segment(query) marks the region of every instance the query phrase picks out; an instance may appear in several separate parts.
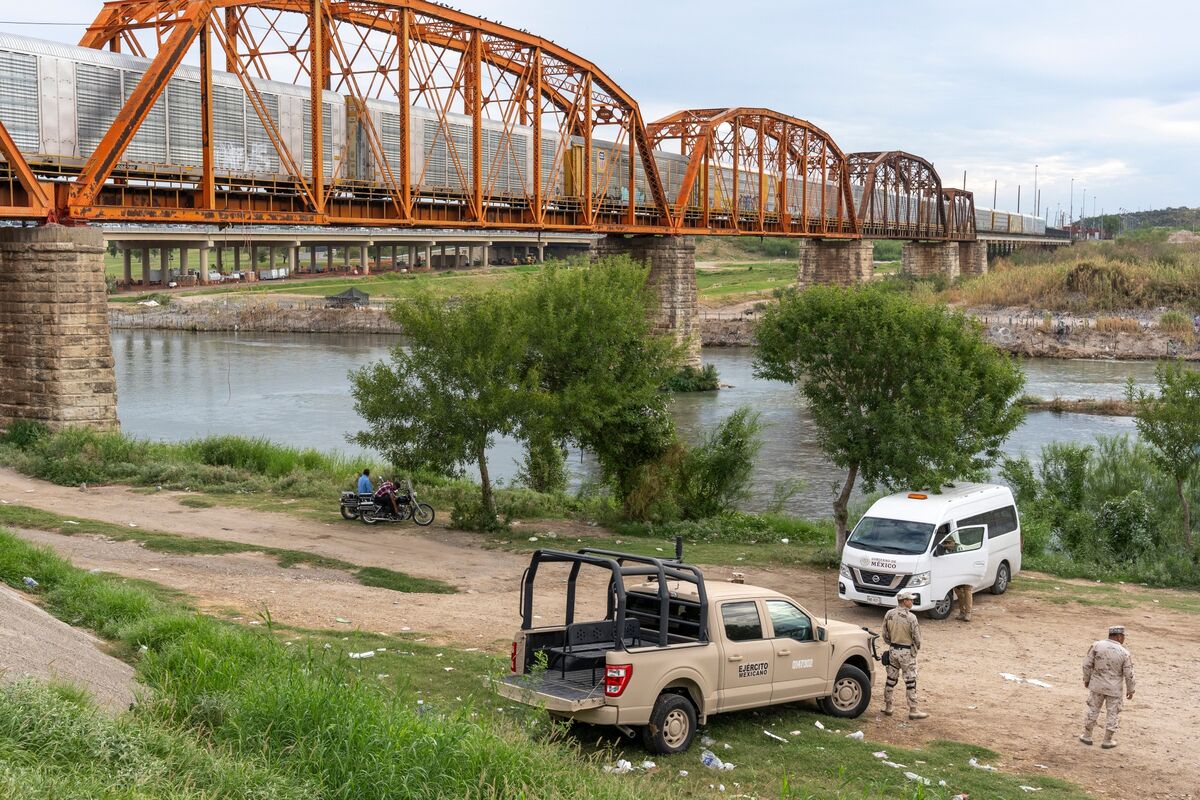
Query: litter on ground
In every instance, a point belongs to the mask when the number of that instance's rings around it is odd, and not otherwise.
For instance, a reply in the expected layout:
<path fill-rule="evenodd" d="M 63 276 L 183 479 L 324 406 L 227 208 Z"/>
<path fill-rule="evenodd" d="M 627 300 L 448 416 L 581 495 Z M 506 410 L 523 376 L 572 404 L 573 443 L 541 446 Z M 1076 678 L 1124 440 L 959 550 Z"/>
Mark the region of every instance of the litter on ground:
<path fill-rule="evenodd" d="M 814 723 L 815 727 L 821 730 L 825 730 L 825 726 L 819 721 L 815 721 Z"/>
<path fill-rule="evenodd" d="M 929 779 L 918 775 L 912 772 L 905 772 L 904 774 L 907 779 L 928 786 L 932 785 L 932 781 Z"/>
<path fill-rule="evenodd" d="M 872 754 L 875 758 L 880 759 L 888 759 L 888 754 L 884 751 L 877 751 Z"/>
<path fill-rule="evenodd" d="M 763 732 L 766 736 L 777 741 L 786 743 L 788 741 L 786 739 L 773 733 L 769 731 L 764 729 Z"/>
<path fill-rule="evenodd" d="M 616 766 L 608 765 L 603 768 L 606 773 L 617 774 L 624 774 L 632 771 L 633 767 L 632 763 L 626 760 L 622 759 L 617 761 Z"/>
<path fill-rule="evenodd" d="M 1008 681 L 1012 682 L 1028 684 L 1042 688 L 1053 688 L 1051 684 L 1045 682 L 1037 679 L 1026 679 L 1010 673 L 1000 673 L 1001 677 Z"/>
<path fill-rule="evenodd" d="M 846 735 L 846 737 L 851 739 L 860 741 L 864 739 L 864 732 L 860 730 Z"/>
<path fill-rule="evenodd" d="M 1028 793 L 1033 792 L 1041 791 L 1043 789 L 1040 787 L 1036 787 L 1025 785 L 1020 785 L 1019 788 L 1023 791 Z"/>
<path fill-rule="evenodd" d="M 371 658 L 376 655 L 375 651 L 367 651 L 359 653 L 349 653 L 348 657 L 355 660 L 362 659 Z"/>
<path fill-rule="evenodd" d="M 991 765 L 980 763 L 976 758 L 972 757 L 967 763 L 972 767 L 986 771 L 994 772 L 998 769 Z"/>

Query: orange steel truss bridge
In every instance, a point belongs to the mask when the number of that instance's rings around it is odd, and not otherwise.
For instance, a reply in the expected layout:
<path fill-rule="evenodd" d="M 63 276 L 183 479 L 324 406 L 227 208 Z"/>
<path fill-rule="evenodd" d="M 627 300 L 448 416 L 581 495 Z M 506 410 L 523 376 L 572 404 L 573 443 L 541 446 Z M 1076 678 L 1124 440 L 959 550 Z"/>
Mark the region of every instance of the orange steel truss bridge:
<path fill-rule="evenodd" d="M 762 108 L 691 109 L 648 123 L 635 100 L 596 65 L 543 38 L 423 0 L 118 0 L 106 3 L 78 45 L 58 52 L 30 45 L 18 56 L 40 59 L 37 76 L 57 68 L 57 120 L 48 119 L 39 80 L 40 117 L 8 112 L 0 97 L 0 219 L 87 222 L 532 230 L 600 233 L 974 240 L 977 219 L 971 193 L 945 188 L 930 161 L 899 151 L 845 154 L 828 133 L 802 119 Z"/>

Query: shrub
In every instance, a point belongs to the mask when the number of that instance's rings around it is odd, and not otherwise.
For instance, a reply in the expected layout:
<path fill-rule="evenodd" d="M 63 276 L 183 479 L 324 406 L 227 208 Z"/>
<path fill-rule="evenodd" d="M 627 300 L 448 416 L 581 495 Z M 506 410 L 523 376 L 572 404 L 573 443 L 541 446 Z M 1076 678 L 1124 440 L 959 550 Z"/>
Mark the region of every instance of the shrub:
<path fill-rule="evenodd" d="M 731 414 L 698 445 L 689 449 L 680 466 L 677 489 L 678 502 L 686 519 L 695 519 L 713 516 L 731 508 L 749 495 L 749 487 L 755 459 L 762 446 L 760 415 L 742 406 Z"/>
<path fill-rule="evenodd" d="M 49 429 L 45 424 L 37 421 L 23 420 L 14 420 L 0 437 L 0 441 L 10 444 L 22 449 L 27 448 L 49 435 Z"/>
<path fill-rule="evenodd" d="M 678 393 L 717 391 L 720 385 L 719 378 L 715 365 L 709 364 L 700 369 L 689 365 L 685 366 L 669 378 L 664 388 L 667 392 Z"/>

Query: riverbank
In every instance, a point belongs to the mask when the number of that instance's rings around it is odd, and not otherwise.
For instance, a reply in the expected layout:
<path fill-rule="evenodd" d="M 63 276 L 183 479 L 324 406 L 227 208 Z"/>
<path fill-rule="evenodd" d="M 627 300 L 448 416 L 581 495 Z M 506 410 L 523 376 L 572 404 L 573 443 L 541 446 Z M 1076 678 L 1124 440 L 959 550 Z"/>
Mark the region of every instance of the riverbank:
<path fill-rule="evenodd" d="M 459 708 L 476 693 L 481 676 L 501 668 L 511 632 L 520 624 L 516 611 L 521 572 L 531 550 L 552 538 L 652 555 L 672 545 L 664 531 L 644 538 L 568 520 L 542 520 L 521 525 L 521 535 L 483 536 L 450 530 L 439 520 L 432 529 L 373 529 L 339 518 L 331 505 L 317 516 L 250 509 L 195 506 L 190 493 L 141 491 L 116 485 L 90 487 L 88 517 L 73 519 L 81 525 L 21 525 L 14 533 L 25 542 L 51 548 L 84 570 L 114 573 L 116 580 L 151 577 L 200 612 L 240 623 L 230 629 L 266 636 L 278 629 L 285 650 L 318 655 L 354 667 L 342 653 L 374 652 L 369 665 L 331 684 L 397 689 L 408 707 Z M 797 761 L 800 751 L 789 752 L 787 766 L 779 763 L 779 743 L 761 733 L 765 729 L 798 738 L 802 751 L 846 765 L 856 788 L 870 786 L 889 797 L 908 798 L 903 779 L 870 755 L 883 745 L 892 754 L 978 797 L 1015 797 L 1012 784 L 1033 785 L 1043 797 L 1082 797 L 1053 779 L 1074 780 L 1109 797 L 1133 796 L 1111 790 L 1113 770 L 1153 790 L 1138 796 L 1179 799 L 1195 779 L 1194 769 L 1179 769 L 1187 722 L 1186 706 L 1130 706 L 1125 721 L 1145 745 L 1137 758 L 1103 766 L 1081 762 L 1072 736 L 1078 698 L 1065 670 L 1075 663 L 1080 625 L 1098 625 L 1118 610 L 1130 619 L 1153 613 L 1157 624 L 1140 632 L 1148 652 L 1167 651 L 1179 657 L 1150 667 L 1145 696 L 1165 696 L 1196 654 L 1194 594 L 1133 586 L 1050 579 L 1025 573 L 1004 597 L 978 596 L 974 636 L 964 635 L 961 623 L 931 621 L 923 630 L 927 638 L 930 720 L 917 729 L 871 712 L 853 724 L 866 735 L 863 743 L 817 730 L 812 712 L 792 706 L 714 718 L 705 732 L 738 753 L 738 781 L 759 796 L 778 796 L 780 775 L 797 774 L 800 785 L 816 790 L 827 777 L 825 766 Z M 329 560 L 351 553 L 362 563 L 415 570 L 422 578 L 451 580 L 460 591 L 451 595 L 400 595 L 354 585 L 324 571 L 291 568 L 238 554 L 164 553 L 74 530 L 103 523 L 203 544 L 212 536 L 262 549 L 282 543 Z M 878 626 L 879 612 L 827 597 L 829 573 L 788 556 L 805 545 L 793 538 L 789 544 L 736 542 L 738 556 L 722 556 L 705 543 L 688 543 L 687 556 L 716 581 L 736 568 L 753 584 L 788 592 L 804 605 L 857 625 Z M 702 794 L 709 779 L 692 754 L 656 760 L 662 765 L 643 790 L 669 797 Z M 75 486 L 56 486 L 0 470 L 0 497 L 50 513 L 79 494 Z M 638 762 L 645 754 L 615 738 L 582 749 L 610 764 L 619 757 Z M 957 745 L 952 759 L 938 755 L 938 740 L 986 742 L 999 753 Z M 508 716 L 494 717 L 480 696 L 478 724 L 487 732 Z M 964 669 L 978 676 L 967 697 L 952 688 Z M 1033 688 L 1002 679 L 1005 672 L 1039 678 L 1048 685 Z M 162 662 L 160 649 L 172 639 L 152 639 L 149 666 Z M 549 620 L 563 612 L 558 597 L 540 612 Z M 971 757 L 1000 768 L 992 773 L 967 766 Z M 12 579 L 36 572 L 22 564 L 9 570 Z M 237 694 L 222 695 L 223 710 L 236 709 Z M 1027 730 L 1031 714 L 1047 722 L 1036 731 Z M 600 771 L 578 762 L 574 767 L 588 778 Z M 190 610 L 190 629 L 209 624 Z M 273 759 L 275 751 L 261 747 L 256 752 Z M 927 751 L 894 750 L 926 745 Z"/>
<path fill-rule="evenodd" d="M 1138 360 L 1174 358 L 1200 362 L 1200 338 L 1162 330 L 1151 314 L 1142 313 L 1119 316 L 1057 315 L 1021 308 L 1001 309 L 965 309 L 983 323 L 987 339 L 999 349 L 1028 357 L 1064 359 Z M 113 330 L 164 330 L 217 332 L 398 334 L 401 330 L 380 305 L 361 308 L 327 308 L 322 301 L 283 297 L 258 297 L 179 301 L 163 305 L 110 304 L 109 321 Z M 759 314 L 753 304 L 722 310 L 701 309 L 700 332 L 703 347 L 751 347 Z"/>

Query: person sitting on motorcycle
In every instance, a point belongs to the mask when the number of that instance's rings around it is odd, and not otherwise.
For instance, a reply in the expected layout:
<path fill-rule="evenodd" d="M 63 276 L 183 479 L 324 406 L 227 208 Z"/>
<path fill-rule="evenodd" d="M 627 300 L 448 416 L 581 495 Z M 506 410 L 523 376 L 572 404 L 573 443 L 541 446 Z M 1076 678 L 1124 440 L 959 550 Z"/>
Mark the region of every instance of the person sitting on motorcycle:
<path fill-rule="evenodd" d="M 357 486 L 357 492 L 361 495 L 373 494 L 374 490 L 370 478 L 370 469 L 364 469 L 358 479 Z"/>
<path fill-rule="evenodd" d="M 374 495 L 375 502 L 381 506 L 390 507 L 393 513 L 396 517 L 400 517 L 395 483 L 393 479 L 387 479 L 380 484 Z"/>

